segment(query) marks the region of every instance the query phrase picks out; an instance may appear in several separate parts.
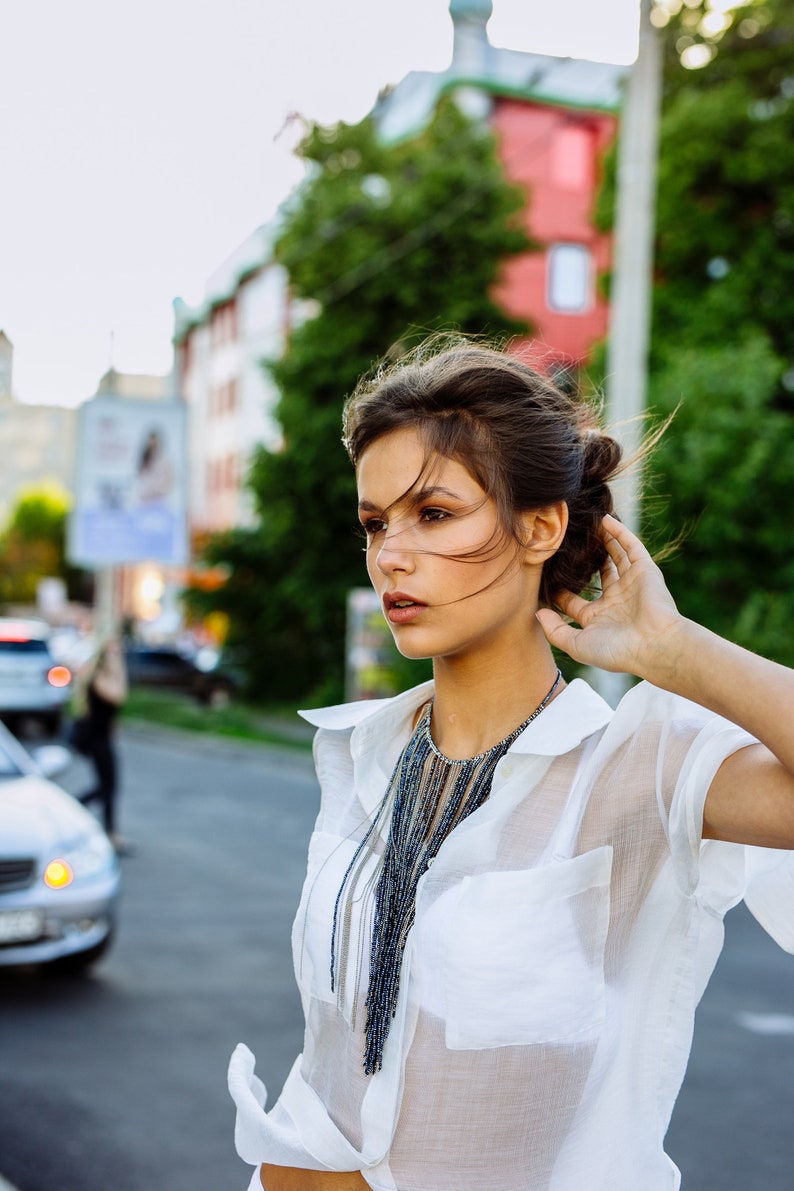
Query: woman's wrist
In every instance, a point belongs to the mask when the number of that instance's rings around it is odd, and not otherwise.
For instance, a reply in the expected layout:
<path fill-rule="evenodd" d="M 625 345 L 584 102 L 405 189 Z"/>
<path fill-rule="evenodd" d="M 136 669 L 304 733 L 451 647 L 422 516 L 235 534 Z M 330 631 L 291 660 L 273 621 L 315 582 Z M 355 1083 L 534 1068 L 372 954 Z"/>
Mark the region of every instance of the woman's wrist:
<path fill-rule="evenodd" d="M 678 614 L 673 620 L 655 632 L 646 642 L 640 655 L 636 674 L 641 678 L 656 686 L 674 693 L 691 695 L 691 689 L 706 641 L 714 636 L 707 629 Z"/>

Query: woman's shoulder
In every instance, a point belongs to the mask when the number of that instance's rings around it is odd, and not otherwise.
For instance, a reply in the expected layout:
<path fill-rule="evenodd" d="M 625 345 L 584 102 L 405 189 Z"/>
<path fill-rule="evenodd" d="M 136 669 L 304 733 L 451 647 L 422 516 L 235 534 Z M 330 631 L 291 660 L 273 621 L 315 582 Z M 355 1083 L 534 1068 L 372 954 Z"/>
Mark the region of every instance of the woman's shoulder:
<path fill-rule="evenodd" d="M 677 720 L 706 722 L 715 718 L 715 714 L 700 705 L 672 692 L 667 691 L 644 680 L 639 680 L 619 700 L 614 714 L 616 720 L 665 720 L 671 722 Z"/>
<path fill-rule="evenodd" d="M 647 750 L 653 742 L 666 749 L 688 749 L 697 742 L 705 747 L 713 737 L 729 737 L 741 731 L 735 725 L 701 705 L 645 681 L 640 681 L 625 694 L 614 711 L 609 730 L 610 742 L 614 745 L 631 739 L 642 749 Z"/>

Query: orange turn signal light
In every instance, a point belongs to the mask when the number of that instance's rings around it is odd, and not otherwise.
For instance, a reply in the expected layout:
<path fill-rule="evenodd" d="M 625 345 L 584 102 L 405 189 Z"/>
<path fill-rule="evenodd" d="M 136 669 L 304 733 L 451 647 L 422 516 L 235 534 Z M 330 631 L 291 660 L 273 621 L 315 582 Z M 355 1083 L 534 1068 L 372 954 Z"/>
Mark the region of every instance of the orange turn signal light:
<path fill-rule="evenodd" d="M 60 665 L 56 665 L 51 668 L 47 675 L 48 682 L 55 687 L 61 688 L 67 686 L 70 682 L 72 677 L 71 672 L 67 667 Z"/>

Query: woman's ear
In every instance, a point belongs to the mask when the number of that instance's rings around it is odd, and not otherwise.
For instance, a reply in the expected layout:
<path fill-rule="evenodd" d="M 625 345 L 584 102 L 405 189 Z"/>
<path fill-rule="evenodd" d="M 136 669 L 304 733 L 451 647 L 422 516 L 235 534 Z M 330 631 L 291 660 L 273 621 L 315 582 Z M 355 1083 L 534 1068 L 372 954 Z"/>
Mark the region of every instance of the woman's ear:
<path fill-rule="evenodd" d="M 566 501 L 562 501 L 536 510 L 525 512 L 521 517 L 524 530 L 524 561 L 531 565 L 543 564 L 560 548 L 568 526 L 568 507 Z"/>

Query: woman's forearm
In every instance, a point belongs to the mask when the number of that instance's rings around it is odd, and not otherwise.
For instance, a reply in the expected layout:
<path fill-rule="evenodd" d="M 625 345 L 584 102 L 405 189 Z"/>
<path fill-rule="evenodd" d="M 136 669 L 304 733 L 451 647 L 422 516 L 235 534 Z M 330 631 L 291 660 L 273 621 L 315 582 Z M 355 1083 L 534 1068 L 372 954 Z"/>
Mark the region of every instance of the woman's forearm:
<path fill-rule="evenodd" d="M 662 688 L 691 700 L 737 724 L 766 745 L 788 771 L 794 775 L 794 671 L 733 644 L 690 620 L 680 616 L 679 622 L 650 644 L 640 660 L 638 676 Z"/>

